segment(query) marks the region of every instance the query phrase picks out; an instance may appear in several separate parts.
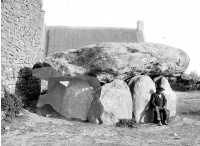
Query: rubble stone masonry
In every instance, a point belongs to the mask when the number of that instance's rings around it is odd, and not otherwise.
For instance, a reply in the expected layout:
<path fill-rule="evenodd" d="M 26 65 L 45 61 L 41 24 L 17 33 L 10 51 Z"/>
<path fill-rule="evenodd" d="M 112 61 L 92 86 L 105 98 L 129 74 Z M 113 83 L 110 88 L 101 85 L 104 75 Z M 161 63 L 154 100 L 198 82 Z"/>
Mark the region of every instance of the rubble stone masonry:
<path fill-rule="evenodd" d="M 16 83 L 19 79 L 19 73 L 22 69 L 27 67 L 32 68 L 34 64 L 43 58 L 44 50 L 44 12 L 42 9 L 42 0 L 1 0 L 1 80 L 1 84 L 6 86 L 10 92 L 14 92 L 15 90 Z"/>

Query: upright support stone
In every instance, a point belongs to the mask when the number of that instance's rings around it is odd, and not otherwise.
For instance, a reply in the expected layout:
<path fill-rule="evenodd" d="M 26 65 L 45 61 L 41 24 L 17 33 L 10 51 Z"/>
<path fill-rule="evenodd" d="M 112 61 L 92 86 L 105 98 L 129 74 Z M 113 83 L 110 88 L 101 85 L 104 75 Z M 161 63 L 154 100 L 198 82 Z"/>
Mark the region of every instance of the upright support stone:
<path fill-rule="evenodd" d="M 134 117 L 137 123 L 142 123 L 153 122 L 154 118 L 153 111 L 152 107 L 150 107 L 150 103 L 151 96 L 155 91 L 155 84 L 151 78 L 148 76 L 140 75 L 131 79 L 131 80 L 129 83 L 129 87 L 132 95 L 133 101 L 133 111 Z"/>
<path fill-rule="evenodd" d="M 103 112 L 101 118 L 102 122 L 107 125 L 112 125 L 116 124 L 119 120 L 120 119 L 132 119 L 132 110 L 133 104 L 132 102 L 130 90 L 126 83 L 124 81 L 117 79 L 116 78 L 113 82 L 106 84 L 103 86 L 102 87 L 100 101 L 103 107 Z"/>

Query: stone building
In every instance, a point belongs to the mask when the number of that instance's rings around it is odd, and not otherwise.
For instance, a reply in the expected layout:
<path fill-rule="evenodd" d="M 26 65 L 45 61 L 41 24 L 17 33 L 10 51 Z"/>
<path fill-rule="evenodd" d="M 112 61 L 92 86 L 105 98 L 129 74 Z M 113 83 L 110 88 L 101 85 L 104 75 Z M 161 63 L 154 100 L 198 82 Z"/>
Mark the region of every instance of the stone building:
<path fill-rule="evenodd" d="M 51 54 L 68 50 L 69 49 L 74 49 L 93 44 L 101 43 L 106 42 L 135 42 L 139 43 L 144 42 L 143 23 L 141 20 L 137 22 L 137 27 L 136 29 L 128 28 L 123 28 L 103 27 L 77 27 L 57 26 L 47 26 L 46 29 L 46 34 L 45 39 L 46 37 L 45 46 L 45 56 L 49 56 Z"/>
<path fill-rule="evenodd" d="M 9 92 L 14 92 L 16 83 L 19 78 L 19 71 L 24 68 L 28 67 L 32 68 L 35 63 L 39 61 L 43 57 L 44 53 L 44 12 L 42 8 L 42 0 L 1 0 L 1 79 L 2 85 L 4 85 L 11 91 Z"/>

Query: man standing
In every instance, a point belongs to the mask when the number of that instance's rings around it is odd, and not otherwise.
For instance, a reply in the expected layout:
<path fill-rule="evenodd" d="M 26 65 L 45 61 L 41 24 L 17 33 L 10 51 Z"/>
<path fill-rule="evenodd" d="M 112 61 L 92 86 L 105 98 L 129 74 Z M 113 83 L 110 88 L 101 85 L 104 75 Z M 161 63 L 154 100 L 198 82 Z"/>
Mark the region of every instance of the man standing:
<path fill-rule="evenodd" d="M 162 126 L 161 118 L 160 113 L 163 113 L 163 124 L 167 125 L 168 124 L 167 121 L 167 111 L 166 107 L 167 103 L 167 100 L 165 96 L 162 92 L 164 90 L 166 90 L 164 88 L 160 87 L 158 88 L 157 88 L 155 93 L 152 94 L 151 103 L 151 104 L 153 107 L 155 112 L 155 116 L 157 117 L 159 127 L 160 126 Z"/>

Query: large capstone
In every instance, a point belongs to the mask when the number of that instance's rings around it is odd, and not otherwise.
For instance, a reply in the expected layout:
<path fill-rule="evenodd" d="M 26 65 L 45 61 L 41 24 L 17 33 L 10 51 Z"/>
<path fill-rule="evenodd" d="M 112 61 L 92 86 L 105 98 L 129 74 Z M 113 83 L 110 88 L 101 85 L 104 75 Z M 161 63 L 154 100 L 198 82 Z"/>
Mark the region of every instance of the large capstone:
<path fill-rule="evenodd" d="M 140 75 L 131 79 L 131 80 L 129 83 L 129 87 L 132 95 L 133 101 L 133 111 L 134 117 L 137 123 L 142 123 L 153 122 L 154 120 L 154 116 L 152 106 L 151 108 L 150 103 L 151 95 L 156 91 L 155 84 L 152 79 L 148 76 L 144 75 Z"/>
<path fill-rule="evenodd" d="M 110 82 L 116 79 L 128 80 L 134 76 L 143 74 L 150 75 L 160 74 L 164 75 L 179 74 L 185 71 L 189 64 L 190 60 L 187 54 L 183 51 L 179 49 L 165 45 L 152 43 L 102 43 L 100 44 L 95 44 L 80 48 L 66 51 L 67 52 L 53 54 L 45 59 L 45 62 L 51 64 L 60 74 L 73 76 L 74 75 L 79 74 L 81 75 L 90 72 L 95 73 L 100 81 L 105 82 Z"/>

